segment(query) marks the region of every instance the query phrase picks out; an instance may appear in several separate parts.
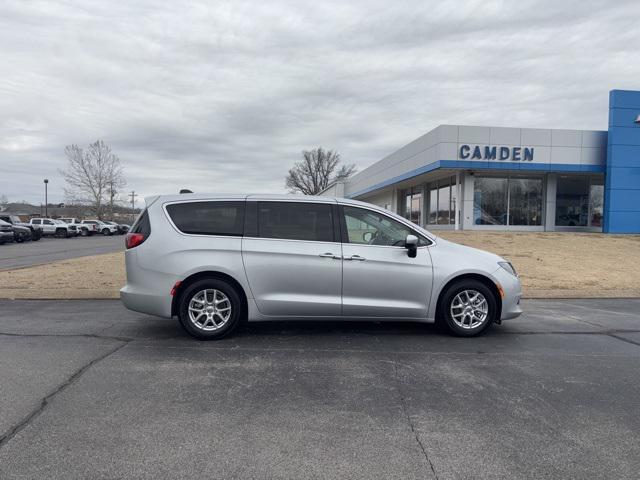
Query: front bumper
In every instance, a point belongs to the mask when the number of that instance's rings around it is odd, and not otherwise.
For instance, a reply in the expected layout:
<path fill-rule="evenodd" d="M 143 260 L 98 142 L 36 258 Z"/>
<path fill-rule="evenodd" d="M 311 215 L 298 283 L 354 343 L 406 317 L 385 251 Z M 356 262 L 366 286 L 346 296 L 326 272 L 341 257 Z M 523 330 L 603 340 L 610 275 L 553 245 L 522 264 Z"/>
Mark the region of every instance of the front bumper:
<path fill-rule="evenodd" d="M 520 280 L 519 278 L 509 273 L 500 267 L 492 275 L 502 288 L 504 295 L 502 299 L 502 305 L 501 320 L 506 320 L 515 318 L 522 314 L 522 309 L 520 305 L 520 300 L 522 296 L 522 290 Z"/>

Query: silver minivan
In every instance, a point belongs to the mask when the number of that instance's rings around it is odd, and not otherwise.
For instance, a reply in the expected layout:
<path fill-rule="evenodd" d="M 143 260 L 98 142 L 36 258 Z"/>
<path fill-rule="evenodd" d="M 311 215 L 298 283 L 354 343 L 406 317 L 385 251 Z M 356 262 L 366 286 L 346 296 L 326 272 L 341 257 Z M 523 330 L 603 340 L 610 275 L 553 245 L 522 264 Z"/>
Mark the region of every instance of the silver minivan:
<path fill-rule="evenodd" d="M 362 202 L 339 198 L 283 195 L 225 195 L 183 194 L 147 198 L 147 206 L 126 236 L 126 261 L 127 283 L 121 290 L 121 301 L 131 310 L 169 318 L 176 316 L 189 334 L 201 339 L 218 339 L 230 333 L 243 321 L 344 319 L 356 320 L 436 322 L 457 336 L 476 336 L 493 324 L 520 315 L 521 284 L 513 266 L 497 255 L 449 242 L 382 208 Z"/>

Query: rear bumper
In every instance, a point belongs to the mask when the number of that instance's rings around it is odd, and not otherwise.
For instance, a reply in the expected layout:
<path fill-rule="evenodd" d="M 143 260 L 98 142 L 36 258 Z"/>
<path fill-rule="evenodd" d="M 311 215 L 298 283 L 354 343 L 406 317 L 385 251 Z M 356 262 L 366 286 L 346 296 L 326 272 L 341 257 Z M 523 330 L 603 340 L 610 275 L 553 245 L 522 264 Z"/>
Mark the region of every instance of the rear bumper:
<path fill-rule="evenodd" d="M 120 297 L 122 302 L 127 309 L 138 312 L 162 317 L 171 318 L 171 309 L 172 297 L 168 294 L 161 296 L 152 294 L 148 292 L 141 291 L 127 284 L 120 291 Z"/>

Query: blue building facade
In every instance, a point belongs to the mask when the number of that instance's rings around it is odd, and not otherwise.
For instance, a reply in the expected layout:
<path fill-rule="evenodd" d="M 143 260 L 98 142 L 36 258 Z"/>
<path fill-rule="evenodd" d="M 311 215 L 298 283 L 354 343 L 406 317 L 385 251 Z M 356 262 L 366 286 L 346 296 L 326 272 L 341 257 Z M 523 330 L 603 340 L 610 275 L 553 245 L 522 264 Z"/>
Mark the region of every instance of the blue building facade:
<path fill-rule="evenodd" d="M 609 123 L 606 166 L 604 208 L 604 224 L 603 231 L 609 233 L 640 233 L 640 91 L 612 90 L 610 94 L 609 107 Z"/>
<path fill-rule="evenodd" d="M 425 228 L 441 229 L 537 231 L 587 231 L 611 233 L 640 233 L 640 91 L 612 90 L 610 94 L 608 130 L 578 130 L 454 125 L 441 125 L 359 172 L 346 182 L 333 184 L 322 194 L 354 198 L 376 204 L 402 215 Z"/>

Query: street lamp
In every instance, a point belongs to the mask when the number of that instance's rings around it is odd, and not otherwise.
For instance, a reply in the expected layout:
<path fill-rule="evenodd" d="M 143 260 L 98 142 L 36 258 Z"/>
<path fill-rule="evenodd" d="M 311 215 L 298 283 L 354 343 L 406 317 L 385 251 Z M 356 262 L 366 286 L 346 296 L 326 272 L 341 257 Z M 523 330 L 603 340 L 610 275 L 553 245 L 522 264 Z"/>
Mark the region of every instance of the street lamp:
<path fill-rule="evenodd" d="M 45 218 L 48 218 L 48 184 L 49 180 L 45 178 L 44 180 L 45 190 Z"/>

